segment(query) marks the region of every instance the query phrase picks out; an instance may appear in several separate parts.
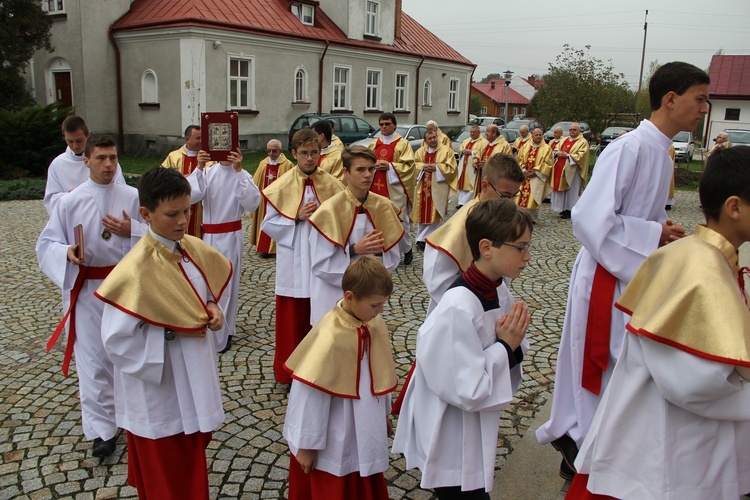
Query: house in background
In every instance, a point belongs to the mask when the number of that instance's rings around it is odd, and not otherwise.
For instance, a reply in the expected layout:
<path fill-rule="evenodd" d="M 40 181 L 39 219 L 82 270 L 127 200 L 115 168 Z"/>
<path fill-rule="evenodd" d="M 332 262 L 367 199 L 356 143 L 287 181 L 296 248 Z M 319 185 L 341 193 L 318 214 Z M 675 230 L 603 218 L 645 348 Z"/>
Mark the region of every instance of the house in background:
<path fill-rule="evenodd" d="M 513 88 L 513 81 L 511 78 L 511 88 L 506 87 L 505 78 L 493 78 L 487 83 L 472 83 L 470 96 L 478 95 L 482 101 L 481 115 L 503 117 L 505 116 L 506 90 L 508 94 L 508 120 L 512 120 L 515 115 L 520 114 L 525 114 L 527 109 L 530 104 L 530 97 L 529 99 Z"/>
<path fill-rule="evenodd" d="M 444 129 L 458 128 L 466 124 L 471 76 L 475 66 L 401 10 L 401 0 L 227 0 L 218 3 L 208 0 L 111 0 L 87 3 L 80 0 L 43 0 L 43 5 L 55 21 L 52 30 L 53 53 L 38 51 L 26 72 L 30 88 L 39 102 L 72 105 L 94 131 L 116 134 L 123 150 L 134 155 L 150 151 L 160 155 L 181 143 L 184 127 L 200 122 L 200 112 L 238 111 L 240 142 L 244 149 L 263 148 L 270 138 L 284 139 L 294 118 L 304 113 L 358 114 L 375 126 L 382 111 L 396 112 L 400 123 L 423 123 L 433 118 Z"/>
<path fill-rule="evenodd" d="M 725 129 L 750 129 L 750 55 L 714 55 L 709 68 L 709 74 L 711 81 L 709 88 L 710 108 L 706 121 L 706 128 L 704 136 L 704 147 L 710 148 L 718 133 Z"/>

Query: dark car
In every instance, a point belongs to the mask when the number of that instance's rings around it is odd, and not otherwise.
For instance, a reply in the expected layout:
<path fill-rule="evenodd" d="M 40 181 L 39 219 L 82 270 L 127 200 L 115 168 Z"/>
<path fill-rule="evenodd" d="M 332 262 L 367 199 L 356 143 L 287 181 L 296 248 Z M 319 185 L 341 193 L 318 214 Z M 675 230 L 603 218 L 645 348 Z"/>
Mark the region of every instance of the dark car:
<path fill-rule="evenodd" d="M 591 129 L 587 122 L 564 121 L 560 121 L 551 126 L 544 135 L 544 139 L 548 142 L 554 137 L 554 128 L 561 127 L 563 131 L 563 137 L 569 136 L 569 131 L 570 125 L 574 123 L 578 123 L 580 128 L 581 133 L 587 141 L 591 142 Z"/>
<path fill-rule="evenodd" d="M 414 151 L 421 147 L 426 129 L 425 125 L 396 125 L 396 133 L 397 133 L 408 140 Z M 359 145 L 367 147 L 373 141 L 378 139 L 381 135 L 380 130 L 377 130 L 367 138 L 356 141 L 350 145 Z"/>
<path fill-rule="evenodd" d="M 323 120 L 331 120 L 334 124 L 334 134 L 338 136 L 342 141 L 346 145 L 365 138 L 378 130 L 362 118 L 354 115 L 321 114 L 311 113 L 307 113 L 298 117 L 293 123 L 290 129 L 288 137 L 288 149 L 292 150 L 292 137 L 298 131 L 304 128 L 308 128 L 318 121 Z"/>
<path fill-rule="evenodd" d="M 539 128 L 544 132 L 545 129 L 541 122 L 534 118 L 527 118 L 525 119 L 515 119 L 508 122 L 506 128 L 512 130 L 519 130 L 521 126 L 525 125 L 529 127 L 529 131 L 533 131 L 534 129 Z"/>
<path fill-rule="evenodd" d="M 600 137 L 599 143 L 599 147 L 597 151 L 601 151 L 610 143 L 619 136 L 622 131 L 628 132 L 634 129 L 631 127 L 622 127 L 618 126 L 616 127 L 609 127 L 605 129 L 602 133 Z"/>
<path fill-rule="evenodd" d="M 471 126 L 466 126 L 458 136 L 452 141 L 452 145 L 456 158 L 458 158 L 458 151 L 463 141 L 470 137 L 470 132 Z M 500 133 L 505 137 L 508 142 L 512 144 L 521 134 L 516 130 L 500 129 Z M 482 137 L 486 138 L 485 131 L 486 133 L 486 127 L 480 125 L 480 130 Z"/>

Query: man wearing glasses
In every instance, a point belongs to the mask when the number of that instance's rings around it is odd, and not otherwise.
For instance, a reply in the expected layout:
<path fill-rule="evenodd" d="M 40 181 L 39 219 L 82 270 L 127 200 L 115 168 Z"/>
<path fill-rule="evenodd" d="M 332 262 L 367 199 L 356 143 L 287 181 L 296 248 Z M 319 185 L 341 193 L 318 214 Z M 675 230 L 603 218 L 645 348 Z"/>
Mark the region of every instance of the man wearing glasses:
<path fill-rule="evenodd" d="M 578 200 L 585 184 L 588 172 L 590 146 L 588 142 L 580 132 L 579 123 L 572 123 L 569 129 L 569 136 L 560 142 L 553 154 L 554 160 L 553 174 L 550 179 L 552 189 L 551 204 L 554 211 L 560 213 L 562 219 L 570 219 L 572 209 Z"/>
<path fill-rule="evenodd" d="M 409 142 L 396 132 L 396 116 L 392 113 L 383 113 L 379 119 L 379 124 L 381 136 L 368 147 L 374 151 L 377 158 L 375 174 L 370 191 L 388 198 L 401 209 L 401 219 L 405 232 L 399 244 L 399 249 L 404 255 L 404 264 L 408 265 L 413 261 L 412 244 L 410 231 L 411 227 L 409 216 L 412 210 L 415 185 L 414 154 Z"/>
<path fill-rule="evenodd" d="M 477 181 L 479 196 L 462 207 L 439 228 L 427 237 L 423 260 L 423 280 L 430 296 L 427 317 L 431 313 L 450 286 L 470 265 L 473 260 L 466 234 L 465 224 L 470 211 L 480 201 L 499 199 L 514 200 L 525 178 L 514 156 L 507 154 L 492 155 L 484 165 L 481 181 Z M 392 414 L 398 414 L 409 381 L 408 377 L 392 409 Z"/>
<path fill-rule="evenodd" d="M 495 124 L 491 124 L 487 126 L 485 134 L 488 142 L 481 156 L 475 163 L 476 172 L 475 179 L 483 179 L 482 169 L 487 160 L 494 155 L 499 154 L 504 154 L 513 155 L 511 146 L 500 132 L 499 127 Z M 481 191 L 481 182 L 475 182 L 474 189 L 474 197 L 479 196 Z"/>
<path fill-rule="evenodd" d="M 253 177 L 254 183 L 258 186 L 261 191 L 270 185 L 279 177 L 288 171 L 294 166 L 290 160 L 286 158 L 282 151 L 282 146 L 280 141 L 276 139 L 272 139 L 267 144 L 267 149 L 268 157 L 262 160 L 259 164 Z M 249 238 L 251 245 L 255 245 L 257 253 L 259 253 L 261 258 L 268 258 L 275 255 L 276 251 L 276 244 L 267 234 L 261 231 L 260 224 L 265 216 L 267 203 L 264 199 L 252 215 L 252 229 Z"/>

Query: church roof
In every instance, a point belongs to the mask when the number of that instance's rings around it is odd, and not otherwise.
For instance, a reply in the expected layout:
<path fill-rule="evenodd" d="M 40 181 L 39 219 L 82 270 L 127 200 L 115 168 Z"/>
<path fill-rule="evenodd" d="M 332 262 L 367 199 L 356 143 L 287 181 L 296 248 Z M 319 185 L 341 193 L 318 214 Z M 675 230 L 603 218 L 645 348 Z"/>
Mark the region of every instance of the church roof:
<path fill-rule="evenodd" d="M 709 70 L 709 74 L 711 81 L 709 88 L 709 94 L 711 98 L 750 98 L 750 55 L 714 55 L 711 62 Z"/>
<path fill-rule="evenodd" d="M 401 13 L 401 34 L 392 45 L 365 40 L 351 40 L 318 6 L 315 16 L 315 26 L 303 25 L 291 11 L 289 0 L 225 0 L 218 2 L 211 0 L 135 0 L 131 5 L 130 10 L 114 23 L 112 31 L 125 31 L 164 28 L 178 26 L 197 26 L 305 40 L 318 43 L 327 41 L 332 44 L 364 48 L 372 50 L 403 54 L 456 63 L 468 66 L 474 66 L 471 62 L 405 13 Z"/>

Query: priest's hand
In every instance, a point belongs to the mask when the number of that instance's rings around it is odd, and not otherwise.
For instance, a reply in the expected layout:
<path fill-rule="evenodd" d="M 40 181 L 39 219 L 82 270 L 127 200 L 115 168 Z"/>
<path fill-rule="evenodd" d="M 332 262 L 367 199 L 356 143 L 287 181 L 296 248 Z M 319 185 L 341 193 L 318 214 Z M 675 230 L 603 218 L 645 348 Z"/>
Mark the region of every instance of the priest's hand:
<path fill-rule="evenodd" d="M 526 333 L 530 320 L 529 308 L 525 303 L 520 301 L 513 304 L 509 313 L 500 318 L 496 323 L 495 332 L 498 339 L 504 341 L 513 350 L 517 349 L 520 345 Z"/>
<path fill-rule="evenodd" d="M 429 173 L 435 172 L 437 168 L 436 164 L 432 163 L 424 163 L 422 169 L 426 172 L 431 172 Z"/>
<path fill-rule="evenodd" d="M 659 246 L 665 245 L 671 242 L 686 236 L 685 229 L 681 224 L 677 224 L 669 218 L 666 223 L 662 224 L 662 231 Z"/>
<path fill-rule="evenodd" d="M 317 464 L 317 450 L 299 449 L 297 454 L 295 458 L 296 458 L 302 469 L 305 474 L 308 474 L 314 470 Z"/>
<path fill-rule="evenodd" d="M 123 219 L 119 219 L 110 214 L 103 218 L 102 221 L 105 228 L 115 235 L 127 238 L 131 237 L 131 219 L 128 215 L 125 210 L 122 210 Z"/>
<path fill-rule="evenodd" d="M 478 159 L 474 162 L 475 164 L 475 168 L 480 168 L 484 166 L 485 162 L 485 160 Z"/>
<path fill-rule="evenodd" d="M 297 216 L 297 220 L 301 221 L 306 220 L 310 217 L 317 208 L 318 204 L 314 201 L 311 201 L 302 205 L 301 205 L 298 211 Z"/>
<path fill-rule="evenodd" d="M 200 150 L 197 155 L 198 163 L 197 168 L 202 171 L 205 167 L 208 161 L 210 161 L 210 154 L 203 150 Z"/>
<path fill-rule="evenodd" d="M 84 262 L 84 258 L 78 258 L 78 253 L 80 246 L 79 244 L 68 247 L 67 253 L 67 257 L 68 261 L 75 265 L 80 265 Z"/>
<path fill-rule="evenodd" d="M 385 160 L 378 160 L 375 164 L 376 169 L 379 170 L 388 170 L 390 166 L 389 162 Z"/>
<path fill-rule="evenodd" d="M 384 240 L 381 231 L 373 230 L 366 235 L 358 242 L 354 246 L 355 253 L 358 255 L 381 254 L 384 248 Z"/>
<path fill-rule="evenodd" d="M 222 312 L 216 303 L 209 301 L 206 305 L 209 315 L 208 328 L 213 331 L 217 331 L 221 329 L 224 323 L 224 317 Z"/>
<path fill-rule="evenodd" d="M 534 177 L 536 177 L 536 172 L 533 170 L 525 170 L 524 173 L 525 178 L 528 179 Z"/>

